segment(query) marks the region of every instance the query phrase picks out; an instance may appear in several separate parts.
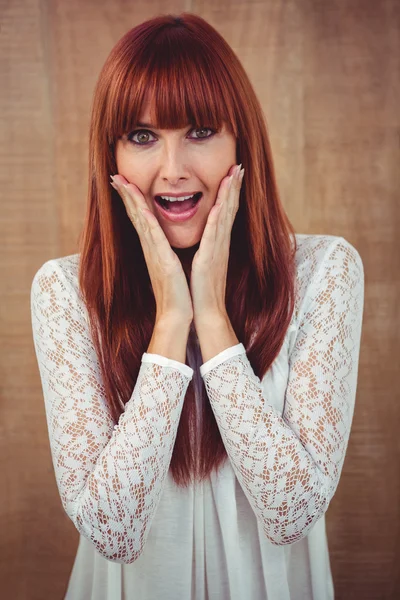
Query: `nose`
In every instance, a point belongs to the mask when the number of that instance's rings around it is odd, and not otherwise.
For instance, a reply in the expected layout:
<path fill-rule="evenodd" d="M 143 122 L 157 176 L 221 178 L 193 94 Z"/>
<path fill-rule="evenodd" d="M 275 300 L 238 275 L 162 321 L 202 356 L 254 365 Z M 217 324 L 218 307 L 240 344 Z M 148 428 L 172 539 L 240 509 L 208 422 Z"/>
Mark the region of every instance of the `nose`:
<path fill-rule="evenodd" d="M 190 173 L 187 150 L 178 146 L 178 142 L 166 143 L 164 151 L 160 156 L 160 166 L 159 171 L 161 179 L 165 182 L 169 182 L 172 186 L 178 184 L 180 180 L 185 180 L 190 178 Z"/>

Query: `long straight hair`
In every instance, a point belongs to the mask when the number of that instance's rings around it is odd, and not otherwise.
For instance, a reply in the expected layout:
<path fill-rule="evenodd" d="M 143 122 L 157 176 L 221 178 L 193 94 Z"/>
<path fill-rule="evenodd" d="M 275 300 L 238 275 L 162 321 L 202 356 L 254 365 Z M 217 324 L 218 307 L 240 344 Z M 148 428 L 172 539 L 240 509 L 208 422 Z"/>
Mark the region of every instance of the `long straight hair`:
<path fill-rule="evenodd" d="M 131 29 L 115 45 L 102 68 L 94 91 L 89 138 L 89 180 L 87 210 L 80 238 L 79 285 L 87 308 L 91 333 L 99 361 L 108 405 L 116 423 L 132 393 L 140 369 L 142 354 L 147 351 L 155 324 L 156 303 L 139 237 L 128 216 L 122 200 L 109 183 L 110 174 L 116 174 L 115 147 L 117 139 L 136 128 L 146 95 L 153 99 L 153 118 L 157 128 L 184 128 L 188 122 L 199 128 L 209 127 L 218 131 L 224 121 L 237 138 L 236 159 L 245 169 L 238 211 L 232 228 L 226 290 L 226 310 L 238 338 L 243 344 L 255 374 L 262 379 L 281 349 L 294 310 L 296 241 L 294 230 L 282 206 L 277 188 L 267 128 L 262 109 L 246 73 L 234 52 L 220 34 L 202 18 L 189 12 L 178 16 L 168 15 L 158 16 Z M 193 378 L 187 388 L 170 465 L 170 470 L 177 485 L 185 487 L 195 480 L 203 480 L 226 461 L 227 455 L 203 381 L 201 381 L 201 431 L 196 435 L 197 416 Z M 194 368 L 193 336 L 189 336 L 185 362 Z"/>

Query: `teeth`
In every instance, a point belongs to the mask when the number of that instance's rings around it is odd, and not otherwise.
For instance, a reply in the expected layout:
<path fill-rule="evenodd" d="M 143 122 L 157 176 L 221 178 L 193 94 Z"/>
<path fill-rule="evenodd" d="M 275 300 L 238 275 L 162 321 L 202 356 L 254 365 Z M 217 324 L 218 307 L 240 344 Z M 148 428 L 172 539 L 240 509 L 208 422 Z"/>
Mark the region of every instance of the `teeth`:
<path fill-rule="evenodd" d="M 194 195 L 190 195 L 192 196 L 185 196 L 177 198 L 173 197 L 164 196 L 160 196 L 163 200 L 167 200 L 171 202 L 177 202 L 175 201 L 181 202 L 188 199 L 194 198 Z"/>

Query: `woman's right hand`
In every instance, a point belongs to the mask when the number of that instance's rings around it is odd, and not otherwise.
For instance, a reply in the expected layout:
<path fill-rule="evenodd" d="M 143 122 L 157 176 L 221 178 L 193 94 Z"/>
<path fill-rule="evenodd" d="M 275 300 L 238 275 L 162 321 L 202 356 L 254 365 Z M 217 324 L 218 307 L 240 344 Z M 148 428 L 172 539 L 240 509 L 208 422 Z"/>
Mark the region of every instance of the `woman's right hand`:
<path fill-rule="evenodd" d="M 138 234 L 146 262 L 156 302 L 156 321 L 181 323 L 189 326 L 193 319 L 193 308 L 191 296 L 184 271 L 178 257 L 171 247 L 156 217 L 147 207 L 145 199 L 137 186 L 129 182 L 119 174 L 114 176 L 112 186 L 117 190 L 123 201 L 128 215 Z M 122 184 L 129 184 L 126 188 Z"/>

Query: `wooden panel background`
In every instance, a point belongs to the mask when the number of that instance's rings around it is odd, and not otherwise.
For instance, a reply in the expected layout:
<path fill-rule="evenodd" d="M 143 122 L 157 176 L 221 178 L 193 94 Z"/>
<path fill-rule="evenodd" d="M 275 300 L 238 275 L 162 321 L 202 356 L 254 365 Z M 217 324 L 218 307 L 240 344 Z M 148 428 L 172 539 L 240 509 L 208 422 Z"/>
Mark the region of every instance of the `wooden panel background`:
<path fill-rule="evenodd" d="M 395 0 L 304 0 L 129 2 L 122 0 L 0 0 L 1 14 L 0 45 L 1 84 L 0 89 L 1 271 L 1 506 L 1 597 L 16 600 L 62 599 L 77 547 L 78 533 L 62 509 L 52 468 L 41 386 L 32 340 L 29 297 L 33 274 L 47 259 L 75 253 L 86 204 L 88 124 L 92 93 L 100 68 L 114 44 L 128 29 L 157 14 L 187 11 L 200 14 L 220 31 L 242 60 L 265 110 L 275 159 L 278 181 L 287 212 L 299 233 L 328 233 L 345 237 L 361 252 L 366 279 L 364 320 L 356 407 L 351 438 L 339 488 L 327 514 L 328 534 L 337 599 L 387 600 L 400 597 L 399 482 L 399 394 L 396 374 L 399 351 L 399 198 L 400 156 L 399 31 L 400 3 Z"/>

